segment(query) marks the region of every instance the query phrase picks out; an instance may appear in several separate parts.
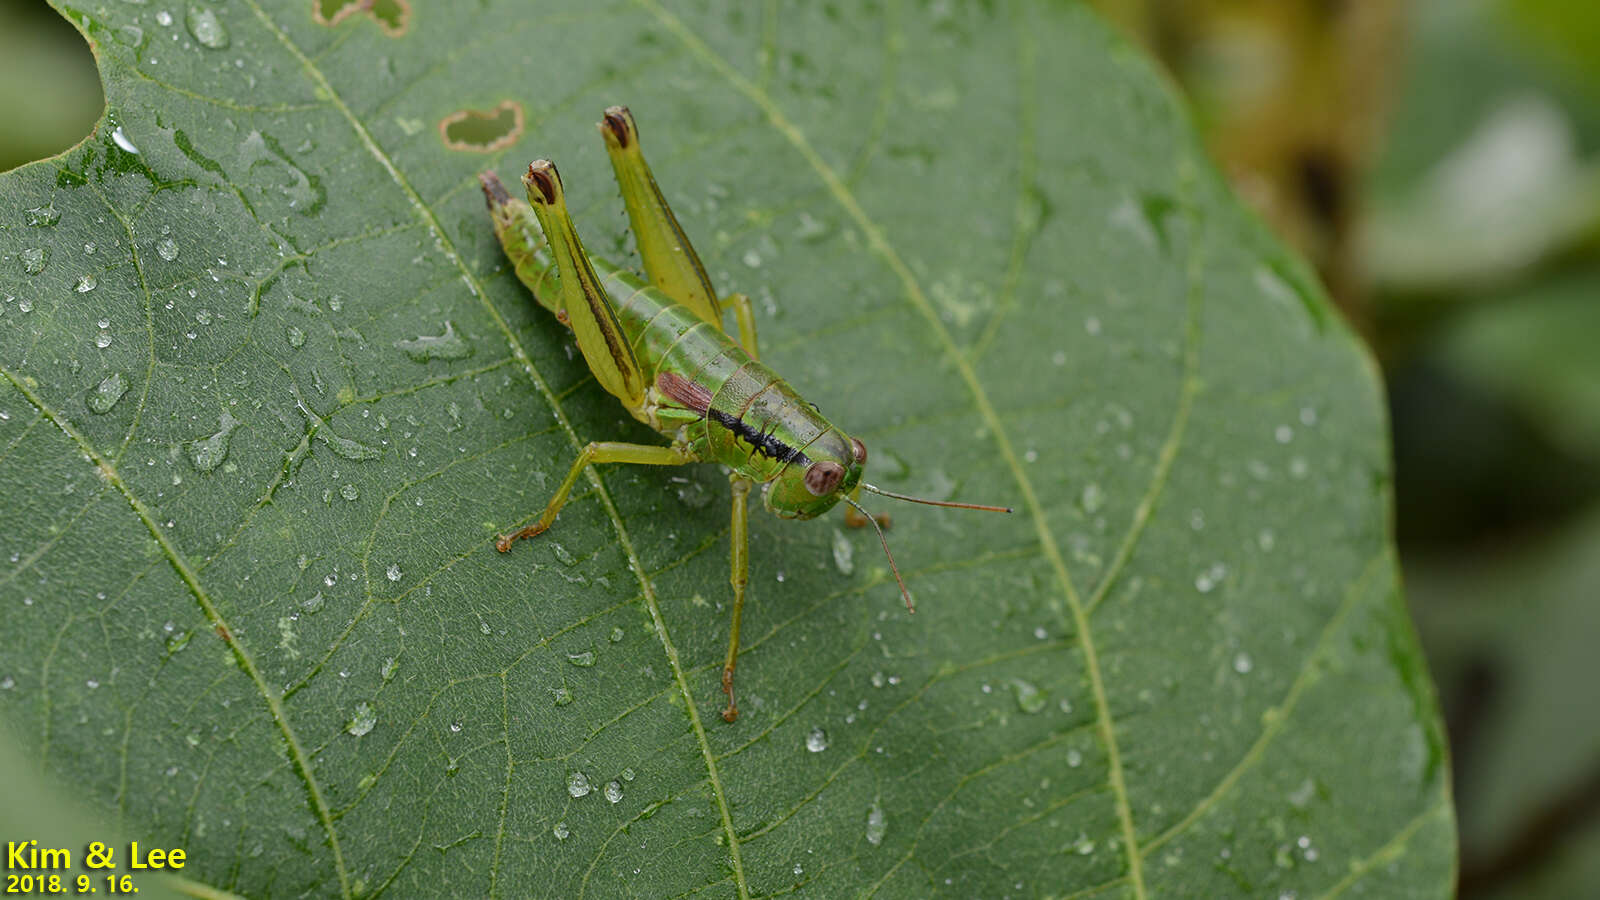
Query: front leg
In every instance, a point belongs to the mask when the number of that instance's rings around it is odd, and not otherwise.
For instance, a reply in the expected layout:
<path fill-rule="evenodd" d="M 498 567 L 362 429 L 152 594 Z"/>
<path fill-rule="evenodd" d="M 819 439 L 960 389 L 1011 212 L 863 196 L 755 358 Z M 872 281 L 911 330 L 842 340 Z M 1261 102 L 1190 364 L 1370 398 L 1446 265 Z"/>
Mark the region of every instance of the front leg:
<path fill-rule="evenodd" d="M 495 547 L 501 552 L 507 552 L 518 539 L 535 537 L 548 529 L 564 506 L 575 483 L 587 466 L 598 463 L 628 463 L 650 465 L 681 465 L 697 461 L 687 449 L 675 446 L 667 447 L 616 442 L 591 442 L 585 446 L 538 520 L 532 524 L 512 534 L 499 536 Z"/>

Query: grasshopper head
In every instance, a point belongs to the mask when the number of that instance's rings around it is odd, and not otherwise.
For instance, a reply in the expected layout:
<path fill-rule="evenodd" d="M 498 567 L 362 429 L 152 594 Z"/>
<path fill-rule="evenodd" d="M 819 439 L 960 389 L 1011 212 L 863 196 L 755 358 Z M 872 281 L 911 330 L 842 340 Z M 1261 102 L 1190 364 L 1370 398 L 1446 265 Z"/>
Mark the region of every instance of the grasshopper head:
<path fill-rule="evenodd" d="M 863 476 L 867 453 L 864 444 L 833 429 L 811 443 L 804 451 L 804 457 L 791 463 L 763 489 L 763 501 L 767 509 L 781 518 L 808 519 L 824 514 L 855 489 Z"/>

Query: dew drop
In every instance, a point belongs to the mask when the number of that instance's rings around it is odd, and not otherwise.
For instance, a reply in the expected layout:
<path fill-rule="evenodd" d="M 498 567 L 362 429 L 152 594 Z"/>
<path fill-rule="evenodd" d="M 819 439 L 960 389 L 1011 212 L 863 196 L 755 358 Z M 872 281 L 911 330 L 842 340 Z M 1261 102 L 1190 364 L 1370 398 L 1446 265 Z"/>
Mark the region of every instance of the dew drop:
<path fill-rule="evenodd" d="M 189 456 L 196 469 L 202 472 L 211 472 L 220 465 L 228 453 L 230 436 L 240 423 L 225 410 L 219 418 L 219 430 L 207 438 L 191 442 L 189 446 Z"/>
<path fill-rule="evenodd" d="M 881 845 L 887 829 L 886 815 L 880 805 L 875 802 L 869 810 L 866 826 L 865 837 L 869 844 L 876 846 Z"/>
<path fill-rule="evenodd" d="M 449 360 L 457 360 L 470 356 L 473 351 L 471 344 L 454 330 L 453 323 L 446 321 L 444 334 L 433 336 L 420 336 L 414 339 L 396 341 L 394 345 L 401 350 L 413 361 L 424 363 L 434 359 Z"/>
<path fill-rule="evenodd" d="M 1085 485 L 1080 494 L 1079 503 L 1084 512 L 1091 515 L 1097 512 L 1103 507 L 1105 500 L 1104 491 L 1098 483 L 1091 482 Z"/>
<path fill-rule="evenodd" d="M 621 773 L 621 779 L 627 782 L 632 782 L 636 777 L 633 769 L 630 767 L 624 769 Z"/>
<path fill-rule="evenodd" d="M 841 574 L 848 575 L 853 573 L 855 566 L 853 559 L 853 545 L 847 537 L 838 529 L 834 529 L 832 535 L 832 557 L 836 567 Z"/>
<path fill-rule="evenodd" d="M 136 145 L 130 140 L 119 125 L 113 131 L 111 136 L 114 142 L 120 148 L 126 152 L 137 156 L 140 152 Z M 163 13 L 160 15 L 167 15 Z"/>
<path fill-rule="evenodd" d="M 24 313 L 30 313 L 34 308 L 34 303 L 32 299 L 26 297 L 18 300 L 18 310 Z"/>
<path fill-rule="evenodd" d="M 2 680 L 0 680 L 0 689 L 7 690 L 12 690 L 15 686 L 15 681 L 13 677 L 8 675 Z"/>
<path fill-rule="evenodd" d="M 340 495 L 348 501 L 354 501 L 358 499 L 360 495 L 359 490 L 354 484 L 346 483 L 340 489 Z"/>
<path fill-rule="evenodd" d="M 614 627 L 609 634 L 609 640 L 613 643 L 620 642 L 624 637 L 624 630 L 620 627 Z"/>
<path fill-rule="evenodd" d="M 460 720 L 455 720 L 448 726 L 450 731 L 453 733 L 458 733 L 463 729 L 463 724 Z"/>
<path fill-rule="evenodd" d="M 1253 662 L 1250 656 L 1246 653 L 1241 651 L 1235 655 L 1232 663 L 1234 671 L 1240 674 L 1247 674 L 1253 670 Z"/>
<path fill-rule="evenodd" d="M 398 668 L 398 660 L 393 657 L 387 657 L 380 671 L 380 674 L 383 681 L 387 682 L 393 678 Z"/>
<path fill-rule="evenodd" d="M 567 781 L 567 791 L 572 798 L 580 798 L 589 794 L 592 789 L 589 781 L 584 773 L 580 771 L 573 771 Z"/>
<path fill-rule="evenodd" d="M 128 387 L 125 377 L 120 373 L 113 373 L 105 378 L 87 393 L 86 404 L 92 413 L 103 414 L 110 412 L 127 391 Z"/>
<path fill-rule="evenodd" d="M 616 780 L 612 780 L 605 785 L 604 791 L 604 795 L 609 802 L 613 804 L 620 802 L 623 798 L 624 794 L 622 786 L 620 782 Z"/>
<path fill-rule="evenodd" d="M 308 614 L 314 614 L 320 611 L 324 606 L 326 601 L 322 593 L 319 591 L 302 602 L 302 606 Z"/>
<path fill-rule="evenodd" d="M 61 212 L 54 207 L 53 203 L 45 206 L 26 209 L 26 220 L 28 225 L 34 227 L 50 227 L 56 225 L 61 217 Z"/>
<path fill-rule="evenodd" d="M 1093 854 L 1096 848 L 1096 843 L 1085 834 L 1080 832 L 1079 836 L 1072 845 L 1072 849 L 1080 855 L 1085 856 Z"/>
<path fill-rule="evenodd" d="M 680 502 L 692 509 L 697 509 L 705 507 L 714 499 L 712 493 L 700 482 L 688 479 L 683 479 L 675 484 L 675 493 Z"/>
<path fill-rule="evenodd" d="M 572 566 L 576 564 L 577 560 L 560 542 L 552 542 L 552 553 L 561 563 L 567 566 Z"/>
<path fill-rule="evenodd" d="M 552 833 L 557 840 L 563 841 L 570 836 L 570 830 L 565 822 L 558 822 L 552 828 Z"/>
<path fill-rule="evenodd" d="M 26 248 L 21 251 L 19 255 L 26 273 L 30 275 L 38 275 L 44 270 L 48 262 L 49 248 Z"/>
<path fill-rule="evenodd" d="M 1280 425 L 1275 428 L 1274 434 L 1275 440 L 1281 444 L 1286 444 L 1291 442 L 1293 438 L 1293 428 L 1288 425 Z"/>
<path fill-rule="evenodd" d="M 1012 679 L 1011 683 L 1019 710 L 1029 714 L 1035 714 L 1043 710 L 1046 704 L 1046 698 L 1043 692 L 1035 685 L 1022 679 Z"/>
<path fill-rule="evenodd" d="M 230 36 L 225 26 L 211 8 L 190 5 L 185 18 L 186 27 L 197 42 L 210 49 L 224 49 L 230 45 Z"/>
<path fill-rule="evenodd" d="M 565 706 L 569 704 L 573 701 L 573 695 L 570 689 L 566 687 L 561 687 L 553 690 L 554 700 L 554 704 L 559 707 Z"/>
<path fill-rule="evenodd" d="M 397 582 L 401 579 L 403 574 L 400 566 L 396 563 L 390 565 L 386 571 L 386 577 L 392 582 Z"/>
<path fill-rule="evenodd" d="M 95 338 L 95 346 L 100 349 L 104 349 L 110 346 L 113 340 L 111 334 L 106 331 L 100 331 Z"/>
<path fill-rule="evenodd" d="M 596 661 L 596 654 L 591 650 L 582 652 L 575 654 L 568 654 L 567 658 L 570 664 L 576 667 L 592 667 Z"/>
<path fill-rule="evenodd" d="M 349 734 L 359 737 L 369 733 L 375 725 L 377 720 L 375 711 L 368 702 L 358 702 L 354 715 L 348 723 L 346 729 Z"/>
<path fill-rule="evenodd" d="M 291 325 L 286 328 L 285 333 L 286 340 L 292 348 L 298 349 L 304 345 L 306 338 L 305 332 L 297 326 Z"/>
<path fill-rule="evenodd" d="M 370 460 L 378 458 L 382 455 L 380 450 L 360 443 L 356 441 L 333 434 L 324 428 L 317 431 L 317 438 L 340 457 L 354 461 Z"/>
<path fill-rule="evenodd" d="M 819 753 L 826 750 L 829 745 L 828 737 L 825 731 L 819 727 L 813 727 L 808 734 L 805 741 L 805 745 L 808 751 L 815 753 Z"/>
<path fill-rule="evenodd" d="M 1195 588 L 1202 593 L 1210 593 L 1226 576 L 1226 566 L 1218 562 L 1196 575 L 1194 582 Z"/>
<path fill-rule="evenodd" d="M 170 238 L 164 238 L 156 243 L 155 248 L 159 257 L 166 261 L 173 261 L 179 256 L 179 248 L 175 241 Z"/>
<path fill-rule="evenodd" d="M 1066 758 L 1067 764 L 1072 768 L 1077 768 L 1083 763 L 1083 756 L 1081 751 L 1075 748 L 1072 748 L 1067 751 Z"/>
<path fill-rule="evenodd" d="M 93 291 L 97 286 L 97 278 L 92 274 L 86 274 L 79 275 L 74 284 L 74 290 L 78 293 L 87 293 Z"/>

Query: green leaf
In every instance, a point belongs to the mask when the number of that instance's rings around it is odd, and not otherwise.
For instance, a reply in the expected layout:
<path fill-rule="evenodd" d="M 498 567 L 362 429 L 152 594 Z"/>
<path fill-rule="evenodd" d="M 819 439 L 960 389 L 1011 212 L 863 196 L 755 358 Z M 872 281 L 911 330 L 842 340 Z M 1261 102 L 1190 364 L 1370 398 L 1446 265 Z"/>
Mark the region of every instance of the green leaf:
<path fill-rule="evenodd" d="M 1391 544 L 1384 416 L 1372 367 L 1305 270 L 1226 194 L 1164 81 L 1081 7 L 785 9 L 781 17 L 636 5 L 416 7 L 318 24 L 307 4 L 236 2 L 199 30 L 157 5 L 69 10 L 99 51 L 111 108 L 96 134 L 66 156 L 0 177 L 0 485 L 5 490 L 0 713 L 37 759 L 147 839 L 188 849 L 188 878 L 245 894 L 523 895 L 1016 894 L 1447 896 L 1455 837 L 1438 711 L 1400 599 Z M 765 359 L 872 449 L 874 473 L 894 490 L 1016 505 L 1013 517 L 900 505 L 890 538 L 919 606 L 906 615 L 872 534 L 755 515 L 738 723 L 717 718 L 728 612 L 725 478 L 713 468 L 608 467 L 585 485 L 550 534 L 500 556 L 492 537 L 534 515 L 587 439 L 654 440 L 593 383 L 558 326 L 507 273 L 475 189 L 479 168 L 511 176 L 536 155 L 559 160 L 591 250 L 625 257 L 623 221 L 593 121 L 613 101 L 632 105 L 661 183 L 719 286 L 755 297 Z M 469 122 L 451 140 L 471 144 L 508 99 L 522 105 L 525 133 L 489 154 L 446 148 L 438 122 Z"/>

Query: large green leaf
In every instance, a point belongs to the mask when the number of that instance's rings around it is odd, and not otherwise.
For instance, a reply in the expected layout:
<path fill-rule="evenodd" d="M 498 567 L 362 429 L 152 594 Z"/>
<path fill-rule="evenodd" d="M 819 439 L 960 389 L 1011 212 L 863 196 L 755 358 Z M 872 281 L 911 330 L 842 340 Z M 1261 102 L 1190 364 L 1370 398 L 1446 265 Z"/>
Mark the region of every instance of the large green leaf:
<path fill-rule="evenodd" d="M 781 10 L 419 3 L 398 37 L 366 13 L 319 25 L 312 4 L 239 1 L 188 10 L 120 3 L 66 10 L 97 44 L 110 107 L 84 146 L 0 179 L 0 483 L 5 491 L 0 712 L 41 764 L 120 817 L 126 832 L 189 848 L 191 878 L 245 894 L 817 895 L 1444 896 L 1451 890 L 1454 832 L 1438 713 L 1399 595 L 1390 540 L 1384 415 L 1371 366 L 1304 269 L 1236 205 L 1202 155 L 1177 101 L 1150 66 L 1078 6 L 785 8 Z M 727 614 L 726 487 L 717 469 L 603 469 L 542 539 L 496 555 L 492 536 L 534 514 L 585 439 L 652 439 L 592 383 L 559 328 L 505 271 L 472 178 L 484 166 L 510 176 L 537 154 L 559 159 L 593 250 L 625 255 L 623 220 L 593 121 L 613 101 L 633 106 L 662 183 L 720 285 L 756 296 L 766 359 L 867 444 L 886 487 L 1017 505 L 1011 518 L 900 505 L 891 539 L 920 606 L 906 615 L 872 535 L 756 514 L 739 723 L 716 717 Z M 436 122 L 510 100 L 523 105 L 526 132 L 492 155 L 446 149 Z"/>

